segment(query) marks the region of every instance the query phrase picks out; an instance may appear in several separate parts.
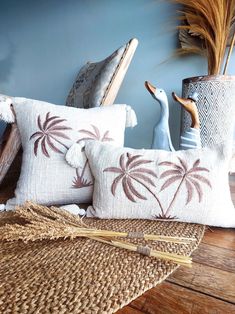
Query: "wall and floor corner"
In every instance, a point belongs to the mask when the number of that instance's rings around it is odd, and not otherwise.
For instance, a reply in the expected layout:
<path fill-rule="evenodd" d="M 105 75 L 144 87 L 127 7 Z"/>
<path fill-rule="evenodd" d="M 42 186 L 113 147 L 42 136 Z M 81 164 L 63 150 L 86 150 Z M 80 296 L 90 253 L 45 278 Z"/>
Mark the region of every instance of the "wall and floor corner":
<path fill-rule="evenodd" d="M 173 30 L 176 24 L 175 15 L 175 8 L 168 1 L 154 0 L 71 0 L 67 1 L 59 0 L 20 0 L 0 0 L 0 93 L 43 100 L 63 105 L 76 74 L 82 65 L 88 61 L 99 61 L 107 56 L 118 47 L 133 37 L 139 38 L 139 45 L 119 92 L 116 103 L 126 103 L 134 107 L 138 116 L 139 124 L 135 129 L 127 131 L 126 146 L 150 148 L 153 128 L 158 118 L 159 110 L 156 103 L 144 88 L 144 81 L 147 80 L 165 89 L 168 94 L 170 102 L 170 124 L 173 141 L 176 147 L 179 139 L 180 110 L 179 105 L 173 102 L 171 95 L 171 90 L 181 94 L 181 82 L 183 78 L 193 76 L 206 74 L 206 61 L 198 57 L 171 58 L 177 46 L 177 33 Z M 230 70 L 235 68 L 235 60 L 233 59 L 230 65 Z"/>

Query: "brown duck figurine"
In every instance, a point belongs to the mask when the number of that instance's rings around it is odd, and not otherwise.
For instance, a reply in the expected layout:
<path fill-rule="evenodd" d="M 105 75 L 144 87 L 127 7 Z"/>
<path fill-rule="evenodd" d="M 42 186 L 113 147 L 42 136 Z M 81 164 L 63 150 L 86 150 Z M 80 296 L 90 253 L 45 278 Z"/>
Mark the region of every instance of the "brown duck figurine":
<path fill-rule="evenodd" d="M 198 101 L 198 95 L 195 91 L 192 95 L 191 93 L 188 98 L 182 98 L 178 96 L 173 92 L 172 95 L 174 100 L 176 101 L 190 114 L 192 123 L 191 122 L 191 127 L 186 130 L 182 135 L 181 133 L 180 142 L 180 149 L 183 150 L 195 148 L 200 148 L 201 146 L 200 131 L 200 126 L 198 110 L 196 104 L 197 99 Z"/>

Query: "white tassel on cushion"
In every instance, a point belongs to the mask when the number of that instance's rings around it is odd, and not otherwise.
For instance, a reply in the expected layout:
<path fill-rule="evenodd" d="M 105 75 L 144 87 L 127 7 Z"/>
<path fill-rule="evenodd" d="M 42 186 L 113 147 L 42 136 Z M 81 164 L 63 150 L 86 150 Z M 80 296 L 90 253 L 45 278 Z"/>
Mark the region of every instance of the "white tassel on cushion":
<path fill-rule="evenodd" d="M 3 101 L 0 101 L 0 119 L 7 123 L 14 123 L 15 121 L 15 117 L 11 107 L 12 103 L 12 99 L 11 98 L 7 98 Z"/>
<path fill-rule="evenodd" d="M 95 210 L 92 205 L 91 205 L 87 207 L 87 213 L 89 213 L 89 217 L 95 217 L 96 216 L 95 211 Z"/>
<path fill-rule="evenodd" d="M 59 207 L 62 209 L 64 209 L 75 215 L 77 215 L 84 216 L 86 213 L 86 211 L 78 206 L 79 205 L 73 204 L 68 204 L 70 205 L 64 205 Z"/>
<path fill-rule="evenodd" d="M 137 118 L 135 112 L 130 106 L 126 106 L 126 127 L 135 127 L 137 124 Z"/>
<path fill-rule="evenodd" d="M 85 143 L 86 142 L 82 141 L 78 143 L 74 143 L 68 150 L 65 156 L 65 158 L 68 164 L 74 168 L 78 168 L 79 166 L 83 165 L 85 158 L 84 152 L 82 151 L 85 145 Z"/>
<path fill-rule="evenodd" d="M 0 212 L 5 210 L 5 206 L 6 208 L 5 204 L 0 204 Z"/>

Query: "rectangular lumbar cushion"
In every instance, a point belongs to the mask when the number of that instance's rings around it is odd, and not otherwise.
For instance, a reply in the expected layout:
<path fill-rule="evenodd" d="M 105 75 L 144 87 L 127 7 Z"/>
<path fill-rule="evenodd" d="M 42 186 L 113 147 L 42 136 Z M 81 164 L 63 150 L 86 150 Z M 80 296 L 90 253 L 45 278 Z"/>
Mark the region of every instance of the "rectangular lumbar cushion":
<path fill-rule="evenodd" d="M 91 201 L 93 189 L 93 179 L 84 152 L 82 152 L 82 144 L 89 140 L 97 140 L 105 142 L 111 142 L 115 145 L 123 147 L 125 127 L 132 124 L 135 119 L 135 115 L 133 111 L 129 106 L 123 105 L 115 105 L 89 109 L 81 109 L 55 105 L 40 101 L 21 98 L 14 98 L 13 108 L 15 113 L 18 127 L 20 132 L 23 150 L 23 159 L 21 173 L 15 192 L 15 198 L 8 201 L 6 207 L 9 209 L 15 206 L 23 203 L 27 200 L 31 200 L 41 204 L 57 204 L 86 203 Z M 72 155 L 80 156 L 79 160 Z"/>
<path fill-rule="evenodd" d="M 95 179 L 93 199 L 93 205 L 88 208 L 87 216 L 103 218 L 130 218 L 172 220 L 226 227 L 235 227 L 235 210 L 231 200 L 228 182 L 228 163 L 226 153 L 222 146 L 213 149 L 208 148 L 171 152 L 159 150 L 136 150 L 129 148 L 118 148 L 111 145 L 97 142 L 86 143 L 85 152 L 88 158 L 90 167 Z"/>

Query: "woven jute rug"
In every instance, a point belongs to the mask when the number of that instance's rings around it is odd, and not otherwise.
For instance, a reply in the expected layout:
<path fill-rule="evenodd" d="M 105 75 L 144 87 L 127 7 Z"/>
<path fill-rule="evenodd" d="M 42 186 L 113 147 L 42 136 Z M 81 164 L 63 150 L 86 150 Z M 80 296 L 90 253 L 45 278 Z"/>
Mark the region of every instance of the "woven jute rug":
<path fill-rule="evenodd" d="M 178 266 L 174 263 L 109 246 L 89 239 L 78 238 L 71 240 L 47 240 L 25 243 L 21 241 L 13 242 L 0 241 L 0 313 L 34 313 L 53 313 L 58 314 L 67 313 L 113 313 L 168 277 Z M 153 241 L 131 240 L 136 244 L 140 242 L 158 250 L 186 255 L 190 255 L 197 247 L 203 236 L 205 227 L 200 225 L 175 222 L 166 222 L 138 220 L 107 220 L 83 219 L 87 224 L 95 228 L 126 232 L 135 231 L 142 231 L 149 234 L 159 234 L 171 236 L 190 237 L 197 237 L 197 243 L 185 244 L 177 244 Z M 0 218 L 0 233 L 2 224 L 16 222 L 11 213 L 1 213 Z"/>

